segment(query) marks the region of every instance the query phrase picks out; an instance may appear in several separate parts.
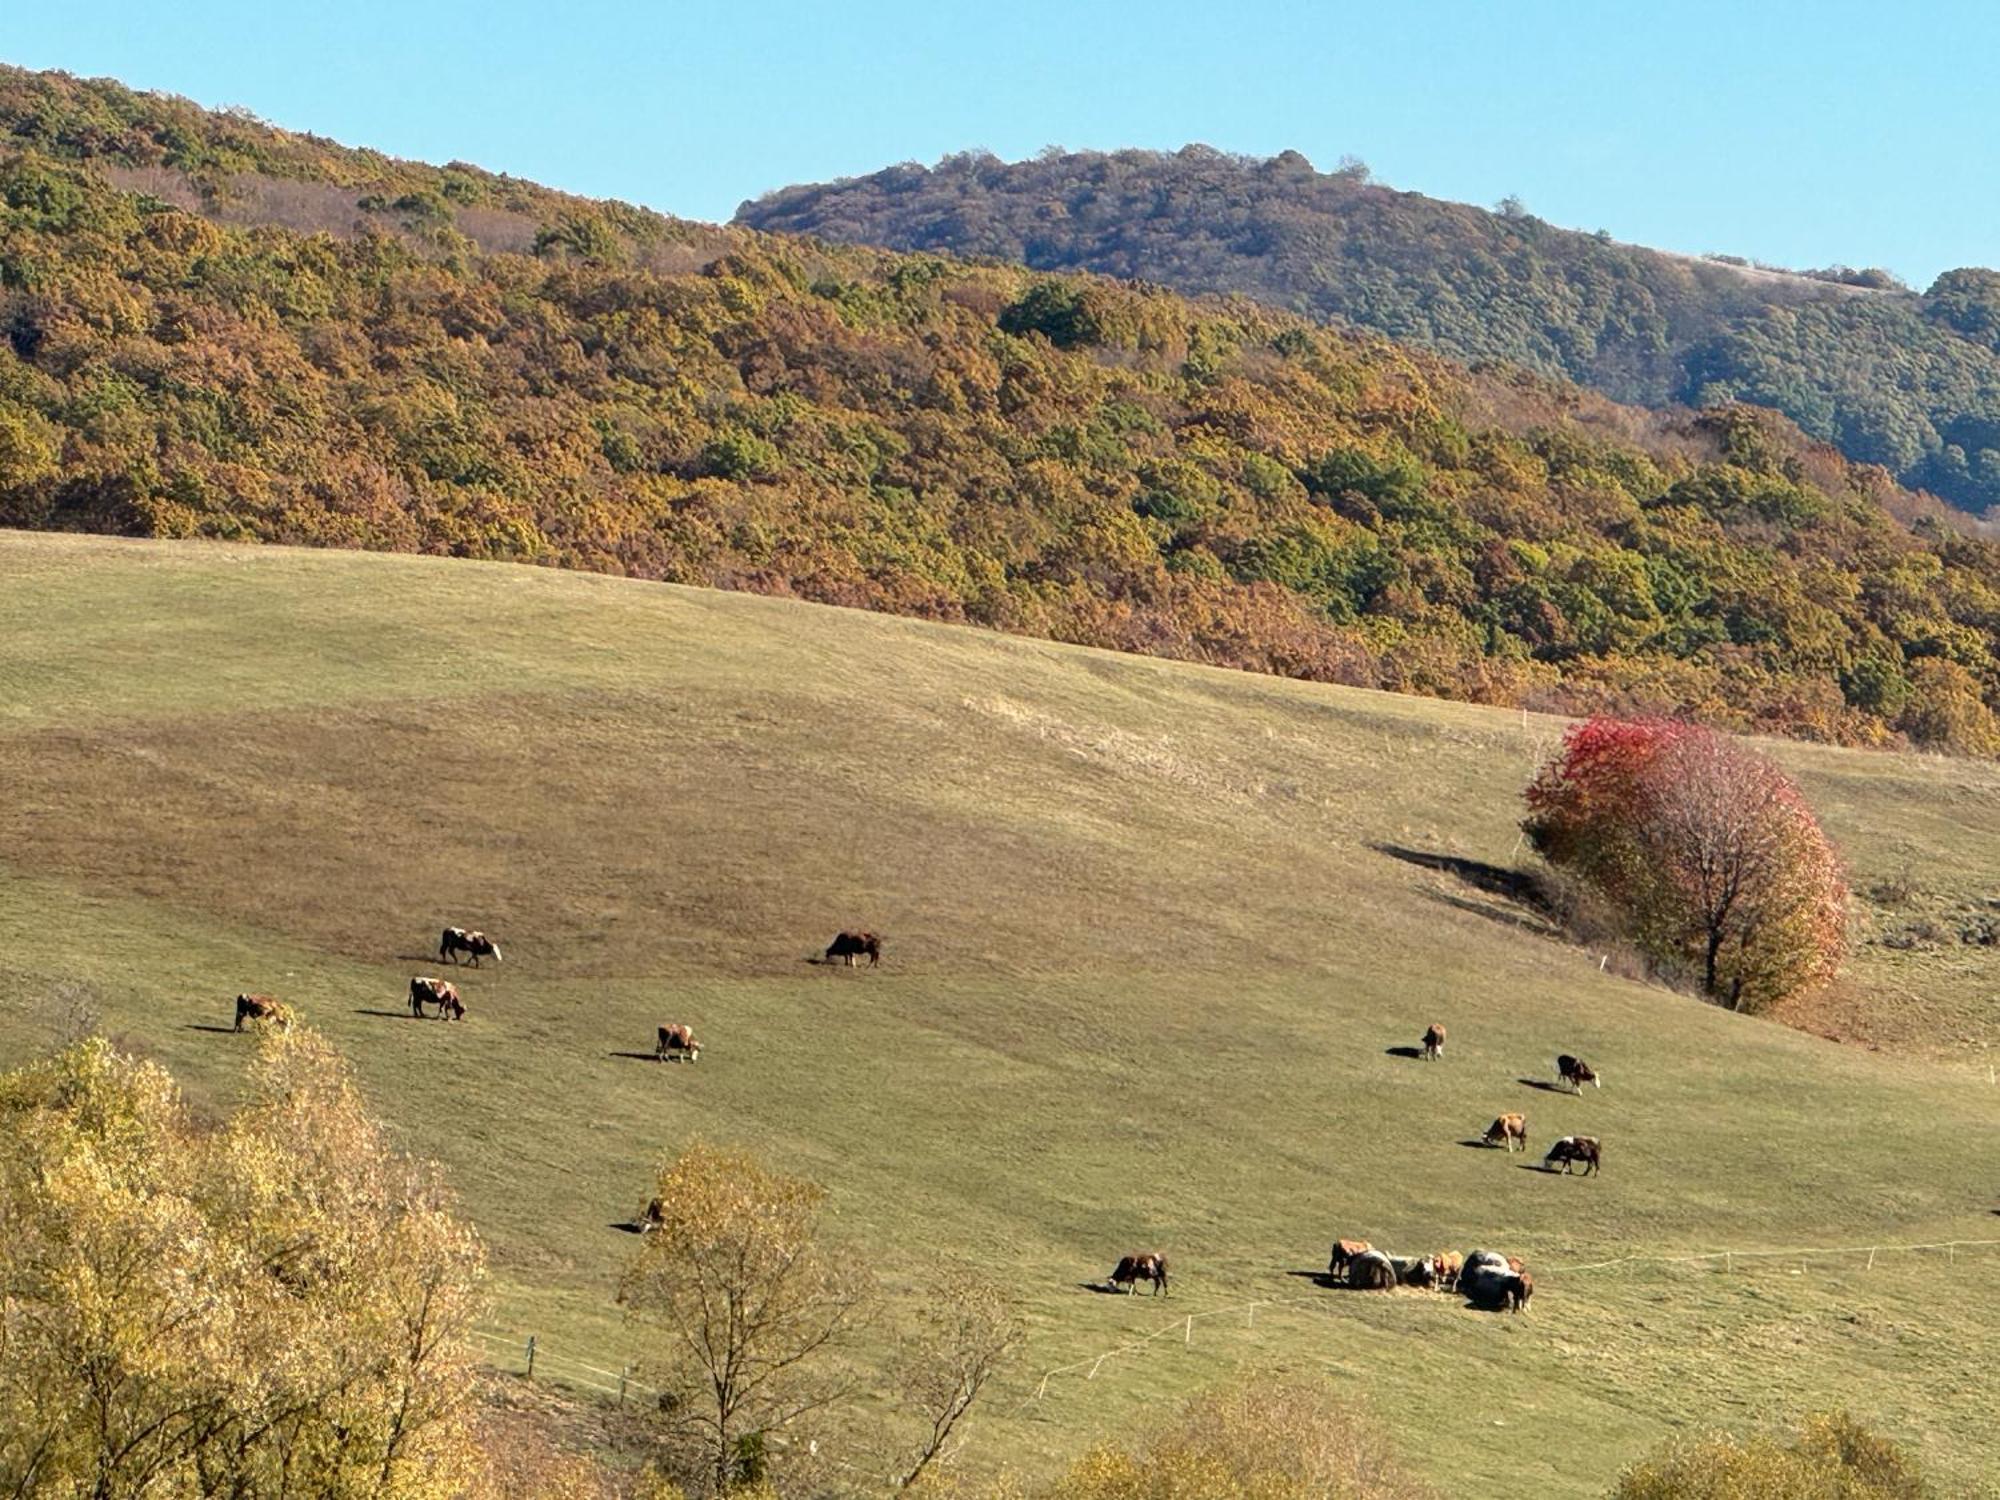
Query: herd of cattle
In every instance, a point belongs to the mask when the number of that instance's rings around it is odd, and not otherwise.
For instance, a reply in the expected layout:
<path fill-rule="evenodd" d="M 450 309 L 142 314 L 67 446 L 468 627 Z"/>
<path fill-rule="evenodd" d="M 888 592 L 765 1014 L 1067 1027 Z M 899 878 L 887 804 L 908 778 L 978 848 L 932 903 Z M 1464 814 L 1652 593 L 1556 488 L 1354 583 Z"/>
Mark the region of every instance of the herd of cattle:
<path fill-rule="evenodd" d="M 1405 1257 L 1380 1250 L 1364 1240 L 1337 1239 L 1333 1244 L 1325 1280 L 1360 1289 L 1390 1290 L 1402 1286 L 1461 1293 L 1475 1306 L 1518 1313 L 1525 1310 L 1533 1295 L 1534 1278 L 1520 1258 L 1485 1249 Z M 409 983 L 409 1009 L 419 1019 L 432 1007 L 438 1019 L 462 1020 L 467 1010 L 455 984 L 433 976 L 414 976 Z M 1123 1255 L 1109 1277 L 1109 1287 L 1133 1293 L 1140 1282 L 1150 1283 L 1154 1296 L 1168 1292 L 1168 1260 L 1156 1251 Z M 1587 1176 L 1600 1168 L 1602 1147 L 1595 1137 L 1574 1135 L 1558 1138 L 1544 1158 L 1544 1170 L 1569 1172 L 1579 1163 Z M 457 964 L 461 954 L 475 968 L 485 956 L 501 963 L 500 948 L 482 932 L 447 926 L 440 937 L 439 959 Z M 872 968 L 880 963 L 883 942 L 873 932 L 841 931 L 826 948 L 822 962 L 842 960 L 851 968 L 864 955 Z M 290 1028 L 293 1012 L 274 997 L 244 993 L 236 997 L 235 1029 L 240 1032 L 248 1019 Z M 659 1025 L 654 1058 L 699 1061 L 701 1045 L 687 1024 Z M 1513 1112 L 1498 1115 L 1480 1138 L 1485 1145 L 1526 1151 L 1527 1123 L 1523 1113 Z M 1564 1053 L 1557 1058 L 1558 1079 L 1579 1096 L 1584 1085 L 1601 1088 L 1601 1076 L 1579 1057 Z M 1428 1061 L 1441 1060 L 1448 1035 L 1444 1024 L 1432 1023 L 1422 1037 L 1422 1057 Z M 652 1199 L 636 1220 L 641 1234 L 659 1226 L 664 1211 L 660 1199 Z"/>
<path fill-rule="evenodd" d="M 1488 1250 L 1475 1250 L 1464 1255 L 1446 1250 L 1423 1256 L 1403 1256 L 1376 1249 L 1366 1240 L 1337 1239 L 1332 1246 L 1325 1282 L 1362 1289 L 1391 1290 L 1401 1285 L 1463 1295 L 1476 1307 L 1517 1313 L 1526 1310 L 1534 1291 L 1534 1277 L 1520 1258 Z M 1109 1287 L 1135 1293 L 1138 1281 L 1151 1282 L 1154 1296 L 1167 1292 L 1167 1259 L 1157 1252 L 1124 1254 L 1109 1278 Z M 1543 1170 L 1567 1174 L 1580 1163 L 1586 1176 L 1599 1170 L 1602 1148 L 1596 1137 L 1572 1135 L 1558 1138 L 1544 1158 Z M 1523 1113 L 1502 1113 L 1480 1137 L 1484 1145 L 1526 1150 L 1527 1124 Z M 1579 1057 L 1562 1053 L 1557 1059 L 1558 1080 L 1579 1096 L 1584 1085 L 1601 1088 L 1601 1076 Z M 1432 1022 L 1423 1035 L 1421 1056 L 1428 1061 L 1441 1060 L 1448 1034 L 1445 1025 Z"/>

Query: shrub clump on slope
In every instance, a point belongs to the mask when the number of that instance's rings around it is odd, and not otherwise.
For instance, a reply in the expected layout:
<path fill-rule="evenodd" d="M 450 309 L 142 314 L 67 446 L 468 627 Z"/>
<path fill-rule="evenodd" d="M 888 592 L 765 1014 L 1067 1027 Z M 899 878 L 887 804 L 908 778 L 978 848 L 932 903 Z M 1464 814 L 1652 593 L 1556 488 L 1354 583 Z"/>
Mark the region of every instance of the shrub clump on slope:
<path fill-rule="evenodd" d="M 649 269 L 637 241 L 524 191 L 513 200 L 549 217 L 528 252 L 486 252 L 445 222 L 419 230 L 374 221 L 312 234 L 174 207 L 104 178 L 182 138 L 231 203 L 229 165 L 364 187 L 368 156 L 257 126 L 95 86 L 6 75 L 0 103 L 0 420 L 0 525 L 446 552 L 776 593 L 1308 678 L 1559 710 L 1686 711 L 1718 723 L 1855 743 L 1916 742 L 1984 754 L 2000 746 L 2000 551 L 1919 519 L 1915 499 L 1747 407 L 1667 420 L 1521 375 L 1480 374 L 1243 304 L 1199 306 L 1155 289 L 722 232 L 699 270 Z"/>
<path fill-rule="evenodd" d="M 1704 995 L 1734 1010 L 1756 1011 L 1832 978 L 1844 956 L 1847 892 L 1838 858 L 1796 785 L 1766 758 L 1699 725 L 1655 721 L 1640 723 L 1593 719 L 1567 731 L 1563 752 L 1529 785 L 1524 829 L 1539 854 L 1606 902 L 1654 964 L 1696 982 Z"/>

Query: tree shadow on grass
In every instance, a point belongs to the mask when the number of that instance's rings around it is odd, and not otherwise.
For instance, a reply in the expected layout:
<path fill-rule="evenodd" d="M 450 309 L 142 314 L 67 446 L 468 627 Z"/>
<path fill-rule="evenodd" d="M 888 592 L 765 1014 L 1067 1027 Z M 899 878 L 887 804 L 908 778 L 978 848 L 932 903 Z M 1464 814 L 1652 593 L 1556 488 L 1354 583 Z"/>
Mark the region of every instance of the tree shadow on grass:
<path fill-rule="evenodd" d="M 204 1032 L 230 1035 L 237 1034 L 237 1028 L 230 1026 L 196 1023 L 189 1023 L 187 1029 Z"/>
<path fill-rule="evenodd" d="M 1385 1049 L 1385 1055 L 1408 1059 L 1420 1059 L 1423 1055 L 1421 1048 L 1413 1046 L 1393 1046 Z"/>
<path fill-rule="evenodd" d="M 1451 876 L 1470 889 L 1509 904 L 1502 907 L 1440 891 L 1430 892 L 1434 899 L 1463 911 L 1546 936 L 1563 936 L 1558 908 L 1542 878 L 1534 872 L 1508 868 L 1442 852 L 1414 849 L 1384 842 L 1371 842 L 1366 847 L 1395 859 Z"/>

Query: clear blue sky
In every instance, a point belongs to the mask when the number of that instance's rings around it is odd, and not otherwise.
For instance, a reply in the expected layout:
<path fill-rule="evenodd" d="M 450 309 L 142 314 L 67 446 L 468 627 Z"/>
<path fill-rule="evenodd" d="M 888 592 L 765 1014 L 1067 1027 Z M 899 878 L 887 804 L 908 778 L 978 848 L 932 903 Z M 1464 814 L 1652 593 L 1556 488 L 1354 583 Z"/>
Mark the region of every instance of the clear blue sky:
<path fill-rule="evenodd" d="M 2000 146 L 2000 106 L 1983 74 L 2000 50 L 2000 7 L 1762 3 L 1227 4 L 853 0 L 809 6 L 751 0 L 633 4 L 364 0 L 65 4 L 19 1 L 0 30 L 4 60 L 181 93 L 209 106 L 242 105 L 279 124 L 426 160 L 464 159 L 590 195 L 619 197 L 685 216 L 719 220 L 758 191 L 981 146 L 1013 159 L 1045 147 L 1176 147 L 1191 140 L 1259 155 L 1296 147 L 1324 169 L 1354 152 L 1392 185 L 1486 205 L 1512 192 L 1546 220 L 1678 250 L 1734 252 L 1788 265 L 1883 264 L 1921 287 L 1941 268 L 2000 262 L 2000 196 L 1988 191 Z"/>

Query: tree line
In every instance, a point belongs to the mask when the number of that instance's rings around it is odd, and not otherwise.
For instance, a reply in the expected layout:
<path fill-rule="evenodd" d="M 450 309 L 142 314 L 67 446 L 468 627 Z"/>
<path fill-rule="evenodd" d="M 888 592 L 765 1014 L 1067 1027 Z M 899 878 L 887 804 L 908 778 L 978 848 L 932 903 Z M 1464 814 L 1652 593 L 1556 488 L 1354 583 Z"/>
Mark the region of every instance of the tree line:
<path fill-rule="evenodd" d="M 779 594 L 1305 678 L 1567 712 L 1655 712 L 1845 743 L 2000 753 L 2000 549 L 1957 533 L 1884 473 L 1807 442 L 1781 418 L 1744 406 L 1669 417 L 1622 408 L 1516 370 L 1475 370 L 1243 302 L 1197 304 L 1157 288 L 693 227 L 453 168 L 419 168 L 105 85 L 0 71 L 0 525 L 495 557 Z M 277 184 L 353 205 L 312 232 L 255 216 Z M 506 212 L 538 227 L 511 250 L 481 249 L 479 215 Z M 429 192 L 441 207 L 396 210 Z"/>
<path fill-rule="evenodd" d="M 1190 293 L 1250 295 L 1271 305 L 1376 331 L 1466 360 L 1503 360 L 1584 384 L 1617 400 L 1655 406 L 1743 400 L 1777 408 L 1812 435 L 1977 514 L 2000 507 L 2000 355 L 1994 339 L 2000 275 L 1975 267 L 1946 272 L 1920 296 L 1882 270 L 1839 267 L 1778 275 L 1735 256 L 1674 256 L 1545 223 L 1512 197 L 1488 211 L 1374 184 L 1357 161 L 1323 175 L 1295 151 L 1260 160 L 1193 145 L 1180 151 L 1054 152 L 1011 165 L 981 152 L 948 157 L 929 169 L 909 163 L 856 179 L 783 189 L 742 205 L 739 224 L 845 242 L 1022 261 L 1045 271 L 1088 271 L 1159 282 Z"/>

